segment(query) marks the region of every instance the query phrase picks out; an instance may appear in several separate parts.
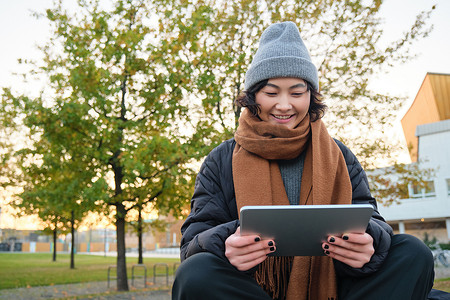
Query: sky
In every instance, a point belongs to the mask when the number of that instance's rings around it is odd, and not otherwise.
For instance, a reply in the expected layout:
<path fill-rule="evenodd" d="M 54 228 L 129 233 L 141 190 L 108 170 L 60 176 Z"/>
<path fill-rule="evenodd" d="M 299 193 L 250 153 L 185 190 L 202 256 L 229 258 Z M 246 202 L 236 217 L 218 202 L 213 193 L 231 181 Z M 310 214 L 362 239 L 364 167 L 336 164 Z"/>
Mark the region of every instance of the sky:
<path fill-rule="evenodd" d="M 384 74 L 378 74 L 371 83 L 372 88 L 381 92 L 385 92 L 395 96 L 404 96 L 406 100 L 398 116 L 398 120 L 393 120 L 399 138 L 403 138 L 400 125 L 400 120 L 413 101 L 427 72 L 436 73 L 450 73 L 450 0 L 386 0 L 382 7 L 382 13 L 386 35 L 385 41 L 392 41 L 411 26 L 414 21 L 414 17 L 422 10 L 430 9 L 432 5 L 436 3 L 436 9 L 433 13 L 430 22 L 434 27 L 432 33 L 426 38 L 419 42 L 415 43 L 413 50 L 419 57 L 402 65 L 397 65 Z M 37 19 L 31 15 L 31 11 L 42 12 L 52 5 L 53 0 L 21 0 L 7 1 L 0 1 L 0 87 L 13 87 L 13 89 L 25 92 L 36 92 L 36 87 L 25 85 L 10 74 L 19 69 L 17 59 L 21 58 L 36 59 L 40 57 L 36 45 L 43 44 L 49 37 L 49 28 L 44 19 Z M 0 218 L 0 228 L 5 228 L 11 221 L 4 209 Z M 14 223 L 25 223 L 14 220 Z M 73 0 L 66 0 L 66 2 L 73 2 Z"/>
<path fill-rule="evenodd" d="M 387 36 L 397 36 L 406 30 L 414 21 L 414 16 L 423 10 L 428 10 L 436 3 L 436 8 L 431 17 L 430 23 L 435 27 L 429 36 L 414 45 L 413 50 L 417 54 L 416 58 L 402 65 L 399 65 L 390 70 L 389 73 L 378 76 L 373 82 L 372 86 L 395 95 L 407 97 L 408 99 L 400 115 L 401 118 L 411 104 L 419 89 L 427 72 L 434 73 L 441 73 L 450 74 L 450 1 L 446 0 L 388 0 L 385 5 L 383 4 L 382 12 L 385 19 L 385 28 Z"/>

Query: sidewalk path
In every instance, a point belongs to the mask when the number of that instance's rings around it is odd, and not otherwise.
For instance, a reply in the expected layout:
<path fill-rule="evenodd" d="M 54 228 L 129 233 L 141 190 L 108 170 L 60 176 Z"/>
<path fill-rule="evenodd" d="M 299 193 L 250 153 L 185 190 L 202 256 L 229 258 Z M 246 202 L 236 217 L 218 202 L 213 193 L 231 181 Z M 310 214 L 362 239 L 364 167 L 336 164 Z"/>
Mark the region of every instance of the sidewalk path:
<path fill-rule="evenodd" d="M 437 268 L 435 265 L 435 279 L 446 278 L 450 278 L 450 267 L 446 268 L 440 265 Z"/>

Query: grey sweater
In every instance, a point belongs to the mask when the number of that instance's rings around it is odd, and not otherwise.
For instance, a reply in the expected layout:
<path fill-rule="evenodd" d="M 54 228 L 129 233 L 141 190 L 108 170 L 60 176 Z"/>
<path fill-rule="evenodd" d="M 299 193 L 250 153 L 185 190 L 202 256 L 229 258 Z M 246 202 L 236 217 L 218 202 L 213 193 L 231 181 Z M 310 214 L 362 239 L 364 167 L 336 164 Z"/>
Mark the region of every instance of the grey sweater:
<path fill-rule="evenodd" d="M 287 195 L 288 198 L 291 205 L 298 205 L 299 201 L 301 185 L 302 174 L 304 165 L 305 155 L 305 150 L 296 158 L 289 160 L 279 160 L 278 162 L 281 174 Z"/>

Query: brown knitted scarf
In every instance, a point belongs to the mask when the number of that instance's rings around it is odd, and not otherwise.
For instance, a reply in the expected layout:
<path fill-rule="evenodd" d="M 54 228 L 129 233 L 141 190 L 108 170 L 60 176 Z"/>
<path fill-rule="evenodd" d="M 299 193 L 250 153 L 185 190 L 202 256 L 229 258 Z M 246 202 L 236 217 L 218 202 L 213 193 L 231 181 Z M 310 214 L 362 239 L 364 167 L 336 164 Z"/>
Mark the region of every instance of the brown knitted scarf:
<path fill-rule="evenodd" d="M 321 120 L 310 122 L 309 114 L 293 129 L 262 121 L 245 109 L 241 115 L 238 128 L 235 134 L 236 146 L 234 150 L 232 162 L 234 186 L 238 211 L 245 205 L 290 205 L 276 160 L 283 159 L 293 159 L 305 150 L 306 154 L 302 178 L 299 205 L 351 204 L 352 189 L 344 158 L 339 148 L 330 136 Z M 301 300 L 306 299 L 337 299 L 336 279 L 332 259 L 326 256 L 310 257 L 298 257 L 293 258 L 283 257 L 269 257 L 260 265 L 255 277 L 259 284 L 275 299 Z"/>

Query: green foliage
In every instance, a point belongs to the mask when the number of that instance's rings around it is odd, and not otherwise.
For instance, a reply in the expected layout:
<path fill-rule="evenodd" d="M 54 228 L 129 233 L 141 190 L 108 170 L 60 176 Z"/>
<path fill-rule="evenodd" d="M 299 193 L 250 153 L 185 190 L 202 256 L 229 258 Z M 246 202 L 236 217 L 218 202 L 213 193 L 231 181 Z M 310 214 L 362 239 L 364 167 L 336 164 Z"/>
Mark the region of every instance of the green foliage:
<path fill-rule="evenodd" d="M 438 246 L 437 239 L 434 235 L 430 240 L 429 234 L 426 232 L 425 232 L 423 241 L 431 250 L 435 250 L 437 247 L 436 248 L 437 244 Z"/>
<path fill-rule="evenodd" d="M 51 224 L 59 224 L 74 212 L 80 221 L 86 212 L 101 208 L 106 212 L 109 206 L 115 208 L 118 246 L 118 290 L 127 290 L 125 262 L 125 220 L 129 211 L 149 205 L 162 214 L 180 215 L 187 207 L 192 190 L 193 172 L 192 163 L 210 150 L 220 138 L 216 131 L 204 127 L 210 124 L 196 120 L 192 111 L 202 112 L 201 106 L 184 99 L 193 89 L 192 79 L 194 70 L 186 53 L 191 40 L 196 38 L 195 30 L 202 29 L 202 21 L 191 15 L 185 1 L 116 1 L 112 7 L 101 7 L 99 1 L 78 1 L 78 10 L 73 13 L 66 12 L 61 0 L 43 16 L 49 20 L 52 27 L 51 37 L 47 44 L 40 47 L 44 55 L 43 61 L 35 65 L 34 74 L 48 78 L 48 86 L 39 97 L 31 98 L 5 90 L 2 99 L 2 123 L 18 130 L 25 128 L 28 135 L 28 143 L 14 154 L 21 172 L 15 178 L 24 188 L 15 204 L 25 213 L 36 213 Z"/>

